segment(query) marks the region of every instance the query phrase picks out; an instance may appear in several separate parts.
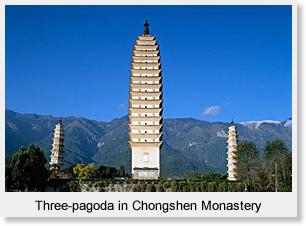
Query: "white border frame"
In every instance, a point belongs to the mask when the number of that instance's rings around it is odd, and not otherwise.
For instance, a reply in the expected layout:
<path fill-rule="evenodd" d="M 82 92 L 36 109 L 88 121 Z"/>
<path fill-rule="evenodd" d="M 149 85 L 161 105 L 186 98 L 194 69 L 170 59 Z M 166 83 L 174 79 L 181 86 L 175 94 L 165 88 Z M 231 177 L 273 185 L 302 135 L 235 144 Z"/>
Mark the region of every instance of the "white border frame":
<path fill-rule="evenodd" d="M 5 176 L 4 169 L 4 153 L 2 152 L 0 159 L 0 176 L 1 208 L 0 210 L 1 216 L 12 217 L 116 217 L 297 217 L 297 115 L 297 8 L 296 0 L 214 0 L 210 0 L 198 1 L 190 0 L 187 5 L 288 5 L 292 5 L 292 109 L 292 141 L 293 163 L 293 181 L 292 192 L 282 193 L 127 193 L 95 193 L 17 193 L 4 191 L 4 180 Z M 143 200 L 147 202 L 174 202 L 178 200 L 181 202 L 195 202 L 200 206 L 200 200 L 218 202 L 262 202 L 261 210 L 257 213 L 254 211 L 203 211 L 199 209 L 196 211 L 171 211 L 166 214 L 160 211 L 146 211 L 138 212 L 131 209 L 127 211 L 95 211 L 89 214 L 85 211 L 80 211 L 73 214 L 71 211 L 38 211 L 35 200 L 45 200 L 49 202 L 71 203 L 76 202 L 104 202 L 104 200 L 115 203 L 119 200 L 130 204 L 135 200 Z M 19 0 L 5 0 L 0 2 L 0 29 L 4 35 L 5 29 L 5 5 L 145 5 L 166 5 L 170 2 L 154 1 L 134 1 L 120 0 L 116 1 L 76 0 L 71 1 L 67 0 L 42 1 L 32 0 L 25 1 Z M 5 103 L 5 39 L 2 34 L 0 55 L 1 65 L 1 83 L 0 81 L 1 98 L 0 105 L 2 110 L 0 117 L 1 138 L 0 143 L 3 151 L 5 147 L 5 119 L 4 115 Z M 187 1 L 179 0 L 172 3 L 176 5 L 185 5 Z"/>

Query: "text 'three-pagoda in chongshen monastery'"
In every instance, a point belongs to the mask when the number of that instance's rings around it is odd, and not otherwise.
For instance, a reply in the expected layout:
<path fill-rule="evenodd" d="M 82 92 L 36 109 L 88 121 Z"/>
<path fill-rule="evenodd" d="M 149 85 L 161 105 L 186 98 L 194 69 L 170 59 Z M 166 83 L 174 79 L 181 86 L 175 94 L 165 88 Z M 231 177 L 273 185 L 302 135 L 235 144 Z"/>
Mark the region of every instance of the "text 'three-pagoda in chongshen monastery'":
<path fill-rule="evenodd" d="M 160 172 L 160 151 L 162 144 L 162 101 L 162 72 L 159 51 L 159 47 L 155 38 L 156 37 L 149 34 L 149 25 L 146 21 L 143 35 L 138 37 L 134 46 L 131 68 L 130 83 L 129 116 L 129 146 L 132 151 L 132 177 L 136 179 L 158 179 Z"/>

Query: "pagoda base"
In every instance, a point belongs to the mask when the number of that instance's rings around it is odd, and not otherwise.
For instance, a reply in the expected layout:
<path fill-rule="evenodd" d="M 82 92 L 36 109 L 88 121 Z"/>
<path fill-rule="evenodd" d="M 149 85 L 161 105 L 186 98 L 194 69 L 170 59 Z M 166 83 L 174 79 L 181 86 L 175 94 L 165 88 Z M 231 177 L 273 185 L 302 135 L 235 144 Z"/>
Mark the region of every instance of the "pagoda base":
<path fill-rule="evenodd" d="M 156 168 L 133 168 L 134 173 L 132 174 L 132 178 L 135 179 L 148 179 L 157 180 L 159 176 L 158 171 L 158 169 Z"/>

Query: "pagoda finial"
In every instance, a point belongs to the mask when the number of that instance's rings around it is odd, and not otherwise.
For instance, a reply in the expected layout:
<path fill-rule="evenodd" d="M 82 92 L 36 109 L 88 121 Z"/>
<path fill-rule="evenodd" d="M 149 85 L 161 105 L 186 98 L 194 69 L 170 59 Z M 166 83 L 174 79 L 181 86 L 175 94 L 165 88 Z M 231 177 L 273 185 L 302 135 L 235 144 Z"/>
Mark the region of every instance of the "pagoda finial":
<path fill-rule="evenodd" d="M 149 25 L 147 21 L 146 19 L 146 23 L 144 25 L 145 29 L 144 27 L 144 35 L 149 35 L 149 27 L 148 29 Z"/>
<path fill-rule="evenodd" d="M 59 124 L 63 123 L 62 122 L 62 120 L 60 116 L 59 118 Z"/>
<path fill-rule="evenodd" d="M 232 118 L 231 125 L 234 125 L 234 122 Z"/>

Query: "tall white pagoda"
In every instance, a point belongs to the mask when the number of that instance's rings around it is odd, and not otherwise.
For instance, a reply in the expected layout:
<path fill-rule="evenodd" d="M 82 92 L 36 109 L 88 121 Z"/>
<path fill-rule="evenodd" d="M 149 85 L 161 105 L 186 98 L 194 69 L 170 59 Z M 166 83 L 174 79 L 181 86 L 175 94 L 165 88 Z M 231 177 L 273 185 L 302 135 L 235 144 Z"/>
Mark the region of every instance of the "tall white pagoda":
<path fill-rule="evenodd" d="M 156 37 L 149 34 L 149 25 L 146 21 L 143 35 L 138 37 L 134 46 L 131 68 L 130 83 L 129 116 L 129 146 L 132 152 L 132 178 L 139 179 L 157 179 L 160 175 L 160 151 L 162 144 L 162 101 L 162 72 L 159 52 L 159 47 L 155 38 Z"/>
<path fill-rule="evenodd" d="M 235 170 L 236 168 L 235 162 L 236 164 L 236 162 L 234 158 L 236 156 L 235 152 L 236 153 L 238 145 L 238 141 L 237 137 L 238 137 L 236 129 L 236 127 L 234 124 L 233 119 L 229 127 L 228 136 L 228 141 L 227 139 L 228 147 L 227 145 L 228 153 L 227 151 L 228 159 L 227 157 L 228 163 L 227 165 L 228 169 L 227 174 L 228 172 L 228 177 L 227 179 L 231 181 L 236 181 L 237 179 Z"/>
<path fill-rule="evenodd" d="M 64 150 L 63 152 L 64 143 L 63 145 L 64 139 L 64 126 L 62 125 L 62 121 L 60 116 L 59 122 L 56 126 L 54 130 L 54 135 L 51 153 L 50 169 L 53 170 L 60 171 L 62 170 L 63 162 L 63 156 Z"/>

